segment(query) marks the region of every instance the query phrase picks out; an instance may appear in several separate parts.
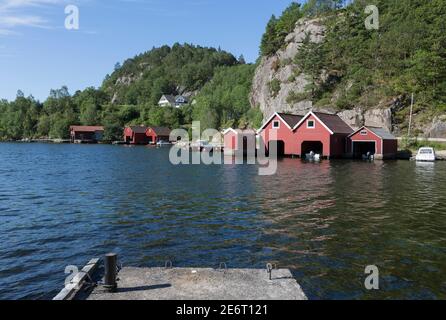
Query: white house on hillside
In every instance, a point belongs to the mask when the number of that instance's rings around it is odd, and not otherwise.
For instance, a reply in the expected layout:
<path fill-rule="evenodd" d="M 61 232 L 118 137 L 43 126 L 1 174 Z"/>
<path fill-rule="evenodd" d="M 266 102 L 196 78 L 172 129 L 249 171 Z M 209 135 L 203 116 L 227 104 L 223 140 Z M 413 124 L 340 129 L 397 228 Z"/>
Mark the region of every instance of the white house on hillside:
<path fill-rule="evenodd" d="M 181 95 L 176 96 L 170 95 L 163 95 L 159 101 L 158 105 L 161 107 L 166 107 L 170 106 L 172 107 L 179 108 L 187 104 L 188 104 L 188 99 L 185 97 Z"/>

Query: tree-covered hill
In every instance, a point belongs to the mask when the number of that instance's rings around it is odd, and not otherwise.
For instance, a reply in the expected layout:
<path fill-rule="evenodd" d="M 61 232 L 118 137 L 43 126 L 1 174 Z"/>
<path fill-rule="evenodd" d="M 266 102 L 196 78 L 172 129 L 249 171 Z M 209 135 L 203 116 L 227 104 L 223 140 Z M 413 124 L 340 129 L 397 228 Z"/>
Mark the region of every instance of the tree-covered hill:
<path fill-rule="evenodd" d="M 181 94 L 192 95 L 203 87 L 213 76 L 216 68 L 222 66 L 232 66 L 239 63 L 233 55 L 220 49 L 208 48 L 186 44 L 184 45 L 176 44 L 171 47 L 167 46 L 156 48 L 127 60 L 121 65 L 117 64 L 113 73 L 105 79 L 102 89 L 112 97 L 113 103 L 138 105 L 148 103 L 154 105 L 158 102 L 162 94 L 171 94 L 176 95 Z"/>
<path fill-rule="evenodd" d="M 259 109 L 250 107 L 249 97 L 249 93 L 251 89 L 253 76 L 256 66 L 245 64 L 231 67 L 222 67 L 217 70 L 213 79 L 204 86 L 197 97 L 193 112 L 193 119 L 201 121 L 201 126 L 205 128 L 221 128 L 236 127 L 234 128 L 260 127 L 263 117 Z"/>

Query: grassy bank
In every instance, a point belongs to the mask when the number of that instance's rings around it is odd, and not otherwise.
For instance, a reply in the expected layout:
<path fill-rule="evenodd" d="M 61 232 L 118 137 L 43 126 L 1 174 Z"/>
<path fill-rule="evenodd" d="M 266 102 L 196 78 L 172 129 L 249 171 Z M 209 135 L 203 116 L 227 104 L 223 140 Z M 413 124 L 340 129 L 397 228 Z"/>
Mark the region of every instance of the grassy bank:
<path fill-rule="evenodd" d="M 431 147 L 435 149 L 437 151 L 442 151 L 446 150 L 446 142 L 442 142 L 430 141 L 428 139 L 424 138 L 403 138 L 399 143 L 399 149 L 402 150 L 409 150 L 416 153 L 421 147 Z"/>

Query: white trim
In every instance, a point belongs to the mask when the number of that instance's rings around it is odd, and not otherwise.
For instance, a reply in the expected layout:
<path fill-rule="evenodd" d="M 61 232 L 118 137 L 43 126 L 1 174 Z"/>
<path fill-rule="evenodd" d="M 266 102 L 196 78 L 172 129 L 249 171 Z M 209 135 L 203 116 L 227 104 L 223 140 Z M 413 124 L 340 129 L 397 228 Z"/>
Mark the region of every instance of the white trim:
<path fill-rule="evenodd" d="M 363 130 L 367 130 L 369 134 L 371 134 L 376 137 L 381 141 L 381 148 L 383 153 L 384 151 L 384 138 L 375 133 L 374 131 L 370 129 L 366 126 L 364 126 L 358 130 L 351 135 L 346 138 L 352 140 L 353 143 L 354 141 L 350 138 L 359 132 Z M 362 140 L 360 140 L 355 142 L 358 142 L 363 141 L 367 142 L 371 142 L 372 141 Z M 377 146 L 378 147 L 376 143 L 376 148 L 377 150 Z M 352 147 L 352 151 L 353 153 L 353 149 Z M 391 141 L 390 139 L 389 141 Z M 379 154 L 378 152 L 377 154 Z"/>
<path fill-rule="evenodd" d="M 368 128 L 367 126 L 364 126 L 362 127 L 347 137 L 348 138 L 350 138 L 358 133 L 359 133 L 364 130 L 368 131 L 368 133 L 370 133 L 377 137 L 378 138 L 382 140 L 384 140 L 383 137 L 382 137 L 374 132 L 373 130 Z"/>
<path fill-rule="evenodd" d="M 365 129 L 369 130 L 365 127 L 367 126 L 362 126 L 361 128 L 355 131 L 347 137 L 349 138 L 353 136 L 364 129 Z"/>
<path fill-rule="evenodd" d="M 276 116 L 291 130 L 294 130 L 288 124 L 279 114 L 280 113 L 275 112 L 260 128 L 257 132 L 257 134 L 260 134 L 266 127 Z"/>
<path fill-rule="evenodd" d="M 279 120 L 276 120 L 272 121 L 272 129 L 280 129 L 281 125 L 280 127 L 281 121 Z M 276 125 L 277 123 L 277 127 Z"/>
<path fill-rule="evenodd" d="M 226 129 L 224 132 L 223 130 L 223 135 L 225 135 L 231 131 L 235 134 L 238 134 L 237 131 L 232 128 L 230 128 Z"/>
<path fill-rule="evenodd" d="M 310 111 L 307 115 L 303 117 L 303 119 L 293 128 L 293 132 L 295 130 L 309 118 L 307 117 L 313 116 L 324 128 L 328 130 L 331 135 L 335 134 L 334 133 L 322 120 L 313 113 L 313 111 Z"/>

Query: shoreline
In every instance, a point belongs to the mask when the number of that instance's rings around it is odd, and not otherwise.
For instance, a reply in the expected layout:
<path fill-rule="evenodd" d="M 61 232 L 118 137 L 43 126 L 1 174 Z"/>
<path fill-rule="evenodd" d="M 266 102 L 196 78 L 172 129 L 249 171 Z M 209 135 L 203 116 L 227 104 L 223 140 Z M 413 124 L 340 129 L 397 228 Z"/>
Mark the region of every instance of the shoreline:
<path fill-rule="evenodd" d="M 43 144 L 74 144 L 70 140 L 62 139 L 31 139 L 29 140 L 12 140 L 0 141 L 0 143 L 7 143 L 30 144 L 40 143 Z M 414 161 L 414 156 L 417 152 L 417 150 L 399 150 L 396 159 L 378 160 L 374 161 L 402 160 L 409 161 Z M 126 144 L 118 141 L 112 142 L 114 141 L 106 141 L 108 142 L 102 141 L 104 142 L 90 143 L 78 143 L 78 145 L 100 145 L 121 146 Z M 436 150 L 437 161 L 446 161 L 446 150 Z M 349 158 L 345 158 L 344 160 L 349 160 Z M 284 157 L 287 158 L 295 158 L 293 157 Z"/>

